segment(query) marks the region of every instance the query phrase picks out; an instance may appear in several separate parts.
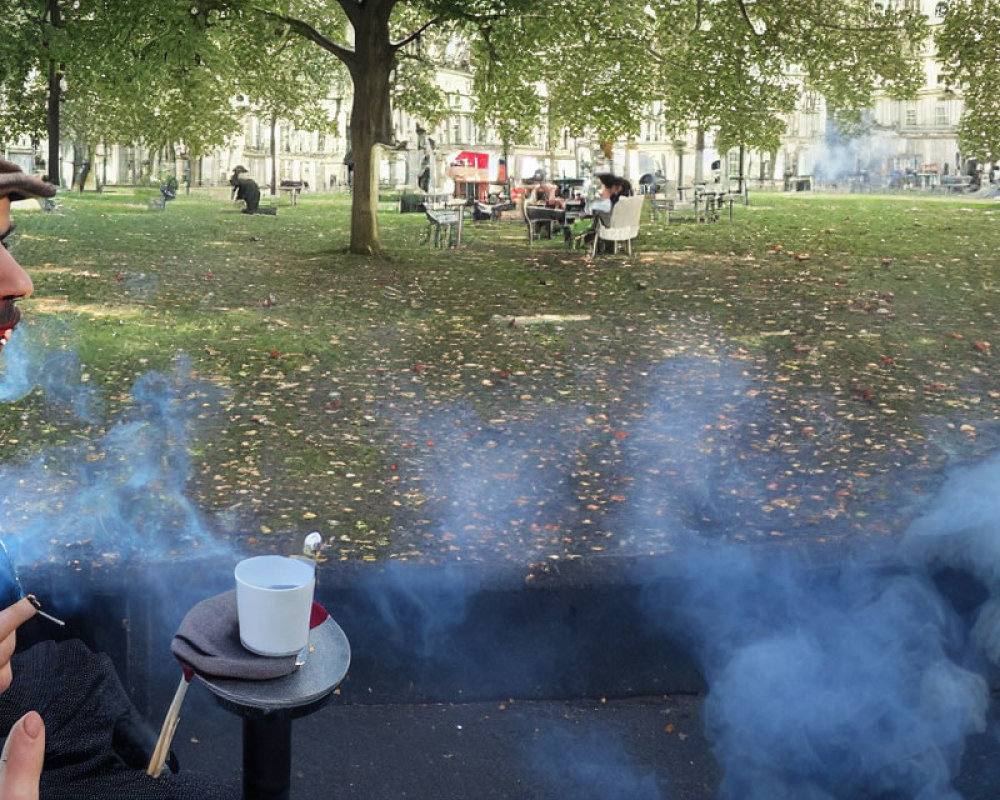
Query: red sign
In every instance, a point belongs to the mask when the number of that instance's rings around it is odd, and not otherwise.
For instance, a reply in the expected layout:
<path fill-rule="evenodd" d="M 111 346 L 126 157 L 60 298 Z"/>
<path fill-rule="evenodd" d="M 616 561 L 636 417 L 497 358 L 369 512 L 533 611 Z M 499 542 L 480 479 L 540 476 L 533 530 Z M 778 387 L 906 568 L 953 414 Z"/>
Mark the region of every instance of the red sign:
<path fill-rule="evenodd" d="M 480 153 L 469 151 L 461 151 L 454 160 L 454 164 L 481 169 L 487 169 L 489 157 L 487 153 Z"/>

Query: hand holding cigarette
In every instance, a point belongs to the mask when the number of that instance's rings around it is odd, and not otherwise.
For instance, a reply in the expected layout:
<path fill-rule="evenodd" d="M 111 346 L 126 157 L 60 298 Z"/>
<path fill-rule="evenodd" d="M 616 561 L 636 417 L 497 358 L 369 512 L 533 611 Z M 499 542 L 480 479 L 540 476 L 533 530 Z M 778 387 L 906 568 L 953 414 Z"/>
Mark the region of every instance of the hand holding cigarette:
<path fill-rule="evenodd" d="M 0 611 L 0 692 L 6 691 L 12 680 L 10 661 L 15 649 L 16 641 L 16 629 L 37 613 L 37 607 L 26 597 Z"/>
<path fill-rule="evenodd" d="M 15 723 L 7 737 L 0 759 L 0 800 L 37 800 L 39 796 L 39 784 L 44 757 L 45 737 L 43 721 L 37 712 L 31 711 Z M 0 611 L 0 691 L 5 691 L 10 685 L 12 678 L 10 660 L 15 648 L 17 628 L 37 613 L 36 607 L 27 597 Z"/>

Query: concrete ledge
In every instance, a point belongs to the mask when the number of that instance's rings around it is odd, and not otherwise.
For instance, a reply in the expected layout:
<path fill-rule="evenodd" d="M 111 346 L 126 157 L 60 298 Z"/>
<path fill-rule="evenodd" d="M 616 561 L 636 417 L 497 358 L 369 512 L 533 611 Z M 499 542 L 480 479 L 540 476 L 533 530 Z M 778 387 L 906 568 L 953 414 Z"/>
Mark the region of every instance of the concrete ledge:
<path fill-rule="evenodd" d="M 739 636 L 744 622 L 728 619 L 730 598 L 716 604 L 710 588 L 690 591 L 699 565 L 676 554 L 652 558 L 600 558 L 567 562 L 528 581 L 523 566 L 489 567 L 477 564 L 430 565 L 412 562 L 321 565 L 316 596 L 345 630 L 352 645 L 353 661 L 341 694 L 345 702 L 386 704 L 534 699 L 616 698 L 703 693 L 705 686 L 685 617 L 713 603 L 725 610 L 715 623 Z M 139 708 L 159 707 L 176 682 L 177 667 L 170 655 L 170 640 L 185 613 L 199 600 L 231 588 L 229 560 L 206 559 L 143 567 L 63 572 L 49 566 L 22 576 L 26 585 L 69 622 L 65 631 L 38 620 L 25 628 L 21 641 L 58 636 L 79 638 L 112 656 Z M 933 589 L 955 613 L 956 625 L 970 626 L 989 593 L 962 571 L 943 570 L 936 573 Z M 835 599 L 839 584 L 857 579 L 849 572 L 857 566 L 831 563 L 796 566 L 794 598 L 812 592 Z M 768 565 L 778 564 L 777 577 L 734 564 L 732 583 L 752 577 L 760 586 L 741 596 L 746 602 L 783 580 L 778 554 L 769 551 Z M 865 567 L 889 580 L 903 577 L 927 585 L 928 578 L 896 563 Z M 993 688 L 1000 686 L 996 668 L 979 666 Z M 723 592 L 729 575 L 721 572 Z"/>
<path fill-rule="evenodd" d="M 641 588 L 635 581 L 635 562 L 608 558 L 592 563 L 570 562 L 559 571 L 526 582 L 523 567 L 498 569 L 472 565 L 435 566 L 412 563 L 322 565 L 316 597 L 333 615 L 351 640 L 353 660 L 342 694 L 347 702 L 387 703 L 538 698 L 616 697 L 699 692 L 704 688 L 696 666 L 682 644 L 653 629 L 639 610 Z M 34 571 L 24 582 L 69 622 L 65 630 L 33 622 L 22 638 L 25 645 L 42 638 L 78 638 L 111 655 L 140 708 L 146 709 L 163 687 L 173 689 L 177 670 L 169 651 L 170 638 L 188 609 L 201 599 L 231 588 L 228 562 L 222 570 L 217 560 L 171 563 L 150 568 L 86 569 L 67 575 L 51 567 Z"/>

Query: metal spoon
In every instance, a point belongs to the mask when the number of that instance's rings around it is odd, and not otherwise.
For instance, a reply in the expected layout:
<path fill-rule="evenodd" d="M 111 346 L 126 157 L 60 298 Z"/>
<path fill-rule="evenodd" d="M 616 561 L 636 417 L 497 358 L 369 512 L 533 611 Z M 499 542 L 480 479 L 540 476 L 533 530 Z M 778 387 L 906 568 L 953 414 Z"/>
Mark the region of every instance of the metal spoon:
<path fill-rule="evenodd" d="M 305 538 L 303 546 L 303 555 L 314 560 L 314 568 L 318 568 L 318 560 L 323 543 L 323 536 L 318 532 L 315 531 L 308 534 Z M 307 662 L 309 650 L 309 643 L 299 652 L 296 658 L 295 665 L 298 667 L 302 666 Z"/>

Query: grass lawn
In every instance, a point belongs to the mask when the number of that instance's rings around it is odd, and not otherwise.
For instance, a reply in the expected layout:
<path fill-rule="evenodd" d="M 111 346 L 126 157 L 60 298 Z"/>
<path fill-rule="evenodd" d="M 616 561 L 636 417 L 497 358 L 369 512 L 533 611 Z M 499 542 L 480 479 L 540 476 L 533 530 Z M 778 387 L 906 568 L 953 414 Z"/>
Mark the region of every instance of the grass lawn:
<path fill-rule="evenodd" d="M 551 240 L 528 246 L 522 225 L 470 223 L 465 247 L 454 252 L 425 245 L 423 215 L 382 212 L 381 235 L 392 257 L 376 260 L 344 254 L 350 205 L 344 196 L 306 196 L 274 217 L 239 215 L 220 191 L 179 197 L 162 212 L 148 210 L 144 197 L 122 192 L 62 197 L 56 213 L 21 213 L 14 253 L 35 278 L 36 295 L 24 304 L 25 321 L 3 359 L 0 456 L 7 485 L 19 487 L 17 500 L 1 521 L 9 530 L 39 504 L 66 510 L 48 517 L 49 560 L 113 559 L 123 544 L 108 522 L 109 491 L 127 528 L 174 551 L 199 546 L 203 536 L 263 552 L 289 552 L 313 528 L 329 538 L 329 559 L 511 559 L 536 572 L 587 554 L 663 552 L 680 528 L 721 539 L 870 547 L 895 538 L 940 483 L 944 465 L 983 458 L 1000 444 L 1000 247 L 1000 202 L 918 196 L 753 196 L 730 224 L 644 223 L 636 254 L 587 258 Z M 165 374 L 166 411 L 148 398 L 151 370 Z M 511 316 L 567 316 L 545 324 L 508 323 Z"/>

